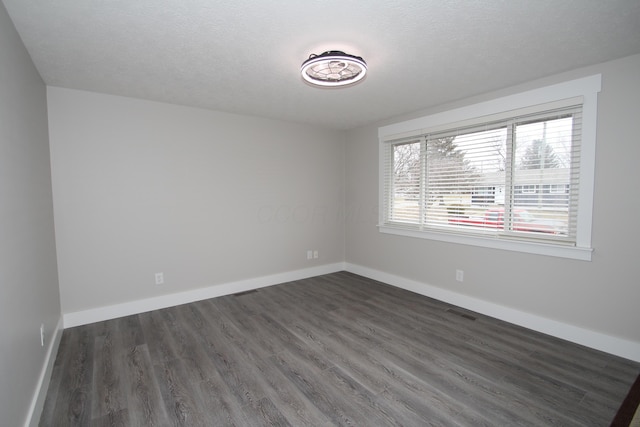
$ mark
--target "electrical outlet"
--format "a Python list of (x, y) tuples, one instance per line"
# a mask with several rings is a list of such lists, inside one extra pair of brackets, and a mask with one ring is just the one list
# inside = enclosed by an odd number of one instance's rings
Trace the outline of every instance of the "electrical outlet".
[(155, 273), (155, 284), (158, 285), (164, 284), (164, 276), (162, 272), (158, 272), (160, 273)]
[(457, 269), (456, 272), (456, 281), (461, 282), (463, 282), (464, 278), (464, 271), (459, 269)]
[(312, 250), (308, 250), (307, 253), (307, 260), (311, 260), (313, 257), (313, 252)]
[(318, 258), (319, 254), (318, 250), (314, 250), (313, 253), (313, 258), (316, 259)]
[(45, 339), (44, 324), (41, 324), (40, 327), (40, 336), (41, 346), (44, 347)]

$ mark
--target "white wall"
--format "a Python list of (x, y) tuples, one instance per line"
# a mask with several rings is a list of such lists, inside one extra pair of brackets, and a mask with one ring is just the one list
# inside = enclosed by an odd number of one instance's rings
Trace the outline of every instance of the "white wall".
[[(42, 374), (60, 319), (60, 306), (56, 265), (47, 123), (46, 89), (4, 8), (0, 2), (0, 246), (0, 424), (8, 426), (23, 425), (31, 412), (30, 405), (42, 378)], [(40, 324), (45, 324), (46, 346), (40, 344)]]
[[(554, 325), (569, 325), (579, 328), (579, 332), (590, 331), (620, 339), (623, 344), (632, 344), (627, 356), (640, 360), (640, 308), (639, 254), (640, 228), (632, 223), (640, 217), (640, 194), (637, 187), (640, 182), (640, 131), (638, 127), (640, 90), (640, 54), (497, 92), (354, 130), (348, 133), (346, 153), (346, 209), (348, 213), (346, 228), (346, 262), (365, 271), (378, 271), (396, 279), (424, 285), (425, 293), (446, 294), (451, 291), (459, 295), (458, 301), (470, 300), (479, 308), (482, 301), (537, 318), (555, 321), (547, 331), (553, 333)], [(578, 261), (460, 245), (378, 233), (377, 227), (378, 177), (378, 149), (377, 128), (381, 126), (546, 85), (602, 72), (602, 90), (599, 97), (594, 214), (592, 231), (594, 252), (592, 262)], [(464, 269), (464, 283), (455, 282), (455, 269)]]
[[(176, 293), (344, 261), (344, 222), (341, 216), (344, 198), (344, 134), (307, 126), (114, 96), (50, 87), (48, 93), (55, 219), (62, 307), (65, 314)], [(155, 272), (164, 272), (165, 284), (157, 287), (153, 281)], [(307, 249), (318, 249), (320, 258), (307, 261)]]

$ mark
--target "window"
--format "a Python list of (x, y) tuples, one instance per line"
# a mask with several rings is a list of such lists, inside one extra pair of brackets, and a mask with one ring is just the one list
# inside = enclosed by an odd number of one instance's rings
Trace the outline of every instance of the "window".
[(380, 231), (389, 233), (581, 259), (590, 259), (591, 210), (595, 145), (596, 96), (600, 88), (600, 76), (595, 76), (398, 124), (380, 129)]

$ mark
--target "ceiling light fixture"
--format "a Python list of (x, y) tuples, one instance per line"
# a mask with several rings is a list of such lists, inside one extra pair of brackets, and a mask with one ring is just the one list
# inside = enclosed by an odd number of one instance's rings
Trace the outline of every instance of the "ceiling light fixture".
[(348, 54), (341, 51), (328, 51), (319, 55), (311, 54), (309, 58), (301, 64), (301, 74), (304, 80), (314, 85), (334, 87), (353, 84), (361, 80), (365, 77), (367, 70), (366, 62), (360, 57)]

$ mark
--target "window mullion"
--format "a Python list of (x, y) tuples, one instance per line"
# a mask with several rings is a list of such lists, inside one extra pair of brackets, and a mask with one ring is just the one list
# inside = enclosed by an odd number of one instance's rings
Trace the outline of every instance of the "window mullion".
[(506, 232), (512, 229), (512, 213), (513, 205), (514, 183), (514, 179), (513, 174), (515, 162), (515, 121), (509, 121), (507, 128), (506, 150), (505, 169), (505, 187), (503, 228), (502, 232)]
[(393, 206), (394, 183), (393, 176), (393, 163), (395, 160), (393, 154), (393, 146), (390, 144), (385, 144), (384, 147), (385, 151), (384, 156), (384, 161), (385, 177), (384, 184), (386, 188), (384, 190), (385, 195), (384, 214), (384, 220), (388, 221), (392, 218)]
[(420, 165), (421, 169), (420, 180), (420, 225), (421, 229), (425, 229), (427, 222), (427, 210), (426, 201), (428, 200), (428, 196), (427, 179), (429, 171), (428, 171), (426, 155), (427, 151), (427, 138), (423, 136), (420, 142)]

